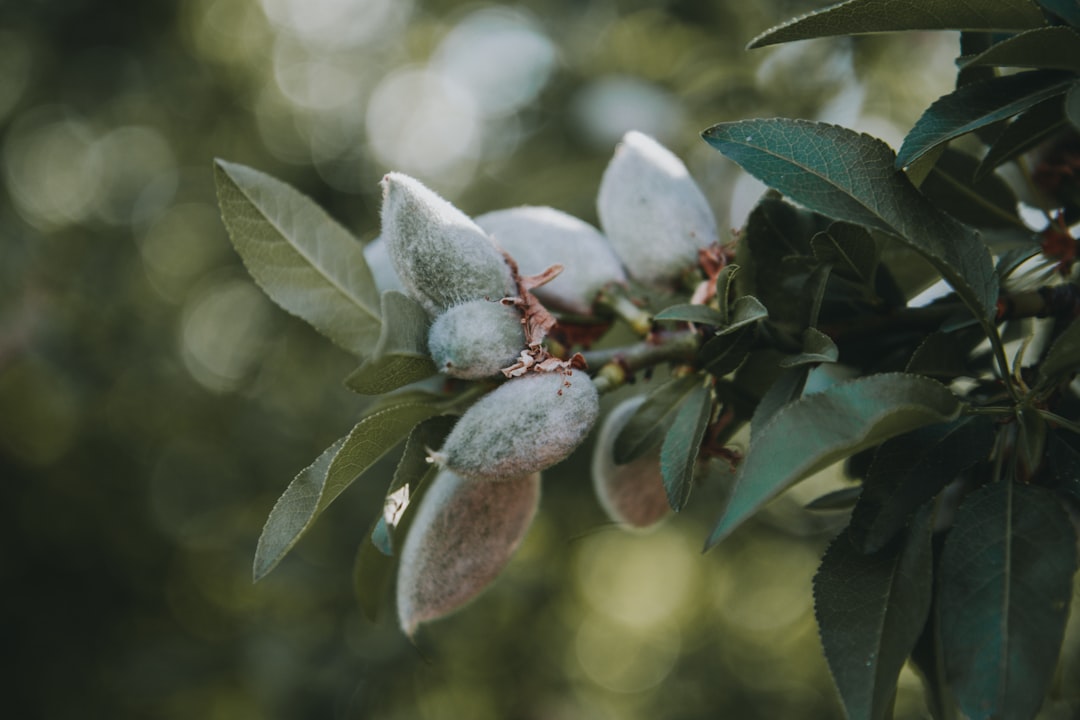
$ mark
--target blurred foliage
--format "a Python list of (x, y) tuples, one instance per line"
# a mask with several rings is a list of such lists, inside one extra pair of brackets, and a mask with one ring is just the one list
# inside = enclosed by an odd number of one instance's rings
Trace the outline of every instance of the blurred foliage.
[[(472, 213), (523, 203), (548, 204), (595, 222), (594, 191), (615, 140), (630, 127), (649, 131), (687, 160), (721, 217), (738, 226), (760, 191), (699, 141), (699, 130), (718, 121), (766, 115), (827, 117), (896, 139), (950, 79), (889, 70), (952, 57), (954, 38), (838, 40), (746, 53), (744, 43), (762, 29), (819, 3), (780, 0), (758, 3), (531, 0), (510, 6), (431, 0), (197, 0), (184, 2), (41, 0), (0, 6), (0, 571), (6, 621), (0, 636), (14, 655), (4, 710), (10, 717), (269, 718), (558, 718), (835, 717), (839, 713), (815, 631), (808, 587), (833, 523), (784, 513), (818, 492), (784, 498), (714, 553), (699, 554), (708, 519), (685, 513), (645, 540), (604, 527), (577, 457), (546, 476), (541, 516), (504, 578), (468, 611), (433, 627), (414, 649), (389, 618), (365, 621), (352, 595), (350, 569), (386, 484), (351, 489), (270, 579), (251, 585), (250, 561), (263, 519), (289, 479), (361, 413), (363, 401), (338, 384), (352, 360), (265, 300), (228, 246), (214, 200), (211, 158), (219, 155), (260, 168), (304, 190), (361, 238), (375, 236), (378, 180), (387, 169), (410, 171)], [(896, 717), (919, 717), (921, 699), (914, 676), (904, 671)]]

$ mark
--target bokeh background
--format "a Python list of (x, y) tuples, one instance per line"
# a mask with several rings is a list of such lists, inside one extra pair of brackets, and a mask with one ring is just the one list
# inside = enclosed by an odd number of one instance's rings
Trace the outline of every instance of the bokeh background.
[[(737, 227), (761, 190), (700, 141), (698, 132), (717, 121), (776, 115), (827, 119), (869, 130), (895, 144), (923, 107), (951, 83), (956, 37), (937, 35), (825, 40), (747, 53), (743, 47), (758, 31), (822, 3), (805, 0), (725, 1), (561, 0), (473, 3), (427, 0), (14, 0), (0, 3), (0, 640), (10, 660), (2, 679), (4, 716), (15, 718), (377, 718), (566, 720), (580, 718), (830, 718), (840, 716), (813, 624), (810, 578), (838, 519), (795, 512), (803, 496), (786, 497), (713, 553), (699, 553), (717, 503), (708, 479), (684, 514), (647, 535), (627, 535), (605, 523), (584, 473), (588, 449), (545, 476), (543, 510), (520, 552), (497, 585), (468, 609), (423, 631), (415, 647), (397, 630), (389, 595), (377, 622), (362, 617), (352, 588), (353, 557), (380, 505), (388, 475), (376, 473), (344, 494), (272, 576), (253, 586), (249, 566), (263, 520), (290, 478), (358, 419), (365, 404), (341, 385), (353, 360), (261, 295), (231, 249), (216, 210), (211, 167), (213, 157), (249, 164), (303, 189), (365, 242), (378, 235), (378, 180), (390, 168), (411, 173), (473, 214), (522, 203), (554, 206), (594, 222), (598, 180), (618, 138), (628, 129), (648, 131), (685, 158), (725, 227)], [(897, 717), (922, 717), (918, 679), (904, 671)]]

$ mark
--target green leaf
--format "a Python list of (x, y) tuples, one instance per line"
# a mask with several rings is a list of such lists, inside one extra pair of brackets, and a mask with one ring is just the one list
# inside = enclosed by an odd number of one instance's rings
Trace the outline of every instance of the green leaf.
[(927, 426), (885, 442), (878, 448), (864, 482), (863, 491), (852, 515), (850, 533), (854, 542), (865, 552), (876, 552), (885, 546), (906, 524), (915, 511), (932, 498), (969, 468), (990, 457), (995, 435), (992, 421), (987, 416), (965, 416), (953, 422)]
[(741, 327), (731, 334), (724, 332), (718, 334), (706, 342), (701, 348), (698, 354), (697, 361), (701, 369), (717, 377), (722, 377), (736, 370), (743, 363), (754, 343), (755, 336), (753, 327)]
[(1080, 27), (1080, 4), (1075, 0), (1038, 0), (1039, 5), (1074, 27)]
[(733, 302), (730, 310), (729, 323), (718, 331), (717, 335), (725, 335), (733, 333), (768, 317), (768, 309), (756, 298), (749, 295), (743, 295)]
[(706, 547), (712, 547), (774, 497), (798, 481), (848, 456), (925, 425), (951, 421), (957, 417), (961, 409), (959, 401), (944, 385), (926, 378), (898, 373), (866, 376), (832, 386), (822, 392), (805, 396), (779, 410), (767, 425), (755, 430), (749, 449), (737, 473), (727, 506), (710, 535)]
[(961, 330), (953, 332), (936, 331), (929, 334), (916, 349), (905, 368), (905, 372), (952, 380), (959, 376), (968, 376), (972, 371), (969, 366), (968, 357), (975, 346), (982, 338), (982, 333), (972, 330)]
[(801, 397), (811, 368), (809, 365), (798, 365), (783, 371), (769, 387), (762, 397), (754, 411), (751, 421), (751, 442), (761, 429), (767, 425), (781, 408), (786, 406)]
[(1023, 30), (1039, 27), (1046, 24), (1042, 14), (1030, 0), (996, 0), (979, 3), (956, 2), (952, 0), (848, 0), (795, 19), (767, 31), (750, 42), (749, 48), (819, 37), (914, 30), (994, 30), (998, 31)]
[(996, 43), (986, 50), (972, 57), (962, 59), (960, 63), (961, 67), (984, 66), (1015, 67), (1068, 70), (1080, 74), (1080, 34), (1070, 28), (1058, 26), (1039, 28), (1020, 33)]
[(1072, 592), (1072, 577), (1077, 565), (1076, 536), (1069, 516), (1050, 492), (1042, 488), (1000, 480), (971, 493), (958, 509), (952, 529), (946, 539), (941, 560), (939, 597), (940, 633), (946, 675), (960, 709), (972, 720), (995, 718), (1033, 718), (1043, 701), (1055, 669)]
[(816, 511), (850, 510), (857, 501), (862, 489), (860, 485), (853, 485), (828, 492), (814, 499), (805, 505), (804, 509)]
[(424, 405), (404, 404), (370, 414), (359, 422), (347, 436), (337, 441), (310, 466), (297, 475), (273, 508), (264, 527), (256, 549), (253, 574), (256, 581), (267, 575), (310, 528), (316, 519), (353, 481), (398, 444), (417, 423), (435, 414), (437, 409)]
[(816, 212), (890, 234), (928, 260), (952, 286), (978, 319), (988, 324), (994, 313), (998, 290), (988, 250), (975, 233), (935, 208), (894, 166), (892, 150), (879, 140), (839, 127), (797, 120), (768, 119), (719, 124), (705, 131), (704, 137), (710, 144), (763, 181)]
[(1068, 125), (1064, 109), (1064, 98), (1059, 96), (1044, 101), (1027, 110), (1006, 126), (1000, 135), (992, 144), (976, 170), (974, 178), (976, 182), (1000, 165), (1016, 157), (1055, 135)]
[(832, 363), (838, 361), (839, 351), (833, 340), (829, 336), (813, 327), (808, 327), (803, 334), (803, 350), (800, 354), (783, 358), (778, 365), (783, 368), (789, 368), (809, 364)]
[(891, 717), (892, 703), (901, 669), (915, 645), (925, 624), (931, 606), (933, 580), (932, 513), (927, 506), (913, 525), (905, 543), (898, 543), (871, 555), (861, 553), (847, 531), (841, 533), (829, 547), (814, 578), (814, 606), (826, 658), (849, 718), (853, 720), (881, 720)]
[(1051, 431), (1047, 441), (1046, 468), (1048, 479), (1048, 486), (1060, 493), (1072, 497), (1074, 501), (1080, 502), (1080, 453), (1065, 437), (1066, 431)]
[(710, 386), (699, 383), (680, 405), (670, 429), (665, 437), (661, 450), (660, 459), (661, 471), (670, 507), (678, 513), (684, 506), (691, 492), (698, 453), (712, 413), (712, 399)]
[(1053, 343), (1040, 364), (1036, 392), (1049, 388), (1068, 376), (1080, 370), (1080, 320), (1073, 320)]
[(654, 320), (661, 321), (665, 320), (674, 321), (689, 322), (704, 325), (718, 326), (724, 323), (723, 315), (717, 310), (709, 306), (697, 304), (682, 304), (666, 308), (655, 315)]
[(628, 463), (639, 457), (662, 440), (666, 432), (667, 424), (688, 395), (692, 393), (702, 381), (699, 375), (691, 374), (669, 380), (652, 391), (617, 436), (613, 448), (613, 458), (616, 464), (620, 465)]
[(217, 160), (215, 164), (215, 178), (222, 217), (234, 246), (251, 275), (271, 299), (284, 309), (306, 321), (341, 347), (361, 357), (369, 356), (380, 333), (379, 298), (372, 275), (365, 261), (362, 245), (312, 201), (291, 187), (265, 174), (244, 166)]
[(960, 221), (977, 228), (1026, 227), (1018, 214), (1017, 199), (1011, 187), (998, 175), (990, 173), (978, 180), (974, 179), (980, 163), (976, 158), (951, 149), (947, 149), (921, 186), (921, 191), (939, 207)]
[[(372, 622), (376, 621), (390, 582), (396, 561), (392, 556), (381, 551), (373, 541), (364, 540), (360, 544), (353, 564), (353, 587), (355, 596), (365, 617)], [(380, 526), (385, 528), (381, 516), (373, 524), (368, 534), (374, 538)]]
[(1080, 130), (1080, 81), (1076, 81), (1069, 89), (1066, 96), (1065, 105), (1065, 113), (1068, 120), (1075, 130)]
[(877, 245), (869, 231), (862, 227), (845, 223), (833, 223), (826, 232), (815, 235), (811, 240), (811, 246), (815, 257), (819, 262), (831, 264), (839, 276), (867, 285), (873, 282), (879, 260), (879, 255)]
[(905, 138), (896, 158), (897, 168), (907, 166), (932, 148), (978, 129), (1014, 116), (1052, 97), (1064, 94), (1076, 76), (1066, 72), (1036, 70), (998, 77), (963, 86), (935, 101), (923, 114)]
[(436, 368), (428, 353), (427, 342), (429, 323), (428, 314), (420, 304), (406, 295), (391, 290), (383, 293), (381, 307), (383, 320), (381, 332), (371, 357), (345, 380), (347, 387), (363, 395), (381, 395), (435, 374)]

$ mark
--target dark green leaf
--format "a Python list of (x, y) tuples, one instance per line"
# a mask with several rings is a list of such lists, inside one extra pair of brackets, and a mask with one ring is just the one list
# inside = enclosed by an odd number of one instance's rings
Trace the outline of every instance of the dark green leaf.
[(939, 598), (940, 632), (946, 674), (960, 709), (972, 720), (995, 718), (1017, 719), (1034, 717), (1043, 701), (1055, 669), (1072, 591), (1072, 578), (1077, 561), (1075, 532), (1069, 517), (1055, 497), (1046, 489), (1000, 480), (971, 493), (959, 507), (941, 557)]
[(1065, 115), (1075, 130), (1080, 130), (1080, 81), (1073, 84), (1069, 89), (1066, 96), (1065, 105)]
[(1015, 414), (1017, 425), (1017, 441), (1016, 454), (1025, 472), (1024, 479), (1030, 479), (1041, 466), (1046, 448), (1048, 430), (1046, 421), (1035, 408), (1028, 406), (1021, 406), (1016, 409)]
[(341, 347), (361, 357), (369, 356), (380, 333), (379, 298), (373, 278), (364, 258), (362, 245), (312, 201), (288, 185), (248, 167), (219, 160), (215, 164), (215, 177), (221, 213), (232, 242), (251, 275), (270, 298), (284, 309), (306, 321)]
[(896, 158), (896, 167), (904, 167), (934, 147), (980, 128), (1016, 115), (1054, 96), (1064, 94), (1076, 76), (1066, 72), (1037, 70), (999, 77), (963, 86), (937, 100), (926, 110), (906, 137)]
[(864, 554), (858, 549), (847, 531), (841, 533), (826, 551), (814, 580), (814, 605), (825, 655), (850, 720), (881, 720), (891, 717), (892, 703), (900, 671), (919, 638), (930, 610), (933, 584), (932, 513), (928, 506), (920, 514), (903, 544), (898, 543), (873, 554)]
[(901, 173), (893, 169), (893, 152), (882, 142), (843, 128), (798, 120), (774, 119), (744, 121), (713, 126), (703, 134), (708, 142), (750, 172), (798, 202), (831, 217), (889, 233), (927, 259), (953, 287), (975, 315), (986, 323), (993, 317), (998, 289), (988, 251), (975, 233), (935, 208)]
[(712, 374), (717, 377), (722, 377), (734, 371), (742, 364), (754, 343), (754, 329), (750, 327), (742, 327), (730, 334), (725, 333), (715, 336), (704, 344), (699, 351), (697, 360), (701, 369)]
[(1050, 387), (1080, 369), (1080, 320), (1073, 320), (1053, 343), (1040, 364), (1037, 390), (1042, 390)]
[(671, 379), (653, 390), (627, 423), (616, 438), (613, 448), (613, 458), (616, 464), (626, 464), (639, 457), (662, 440), (671, 419), (685, 399), (689, 395), (701, 384), (701, 379), (696, 373)]
[(740, 266), (733, 264), (729, 264), (722, 268), (717, 275), (715, 292), (720, 315), (722, 319), (720, 324), (724, 324), (729, 321), (730, 309), (730, 301), (736, 284), (734, 279), (738, 277)]
[(1012, 248), (999, 255), (995, 270), (1002, 282), (1009, 277), (1025, 262), (1041, 253), (1041, 248), (1039, 244), (1032, 242), (1028, 244)]
[(848, 0), (788, 22), (769, 30), (751, 41), (750, 48), (805, 39), (830, 36), (914, 30), (1024, 30), (1042, 26), (1046, 23), (1038, 8), (1029, 0), (997, 0), (981, 3), (956, 2), (952, 0)]
[(909, 361), (905, 370), (910, 373), (950, 379), (968, 375), (972, 372), (969, 366), (968, 359), (972, 350), (982, 338), (982, 333), (974, 330), (963, 330), (948, 333), (937, 331), (930, 333), (916, 349)]
[(801, 298), (804, 303), (804, 324), (808, 327), (814, 327), (818, 324), (832, 272), (832, 266), (828, 264), (821, 264), (814, 268), (807, 278), (801, 293)]
[(353, 566), (353, 586), (356, 597), (364, 616), (371, 622), (376, 621), (391, 578), (395, 560), (392, 556), (382, 551), (374, 541), (381, 527), (386, 530), (381, 516), (374, 522), (370, 533), (372, 541), (365, 540), (360, 543)]
[(1069, 125), (1064, 113), (1064, 98), (1059, 96), (1044, 101), (1027, 110), (1006, 126), (1000, 135), (993, 143), (980, 163), (974, 176), (977, 181), (1000, 165), (1016, 157), (1055, 135)]
[(780, 361), (780, 367), (789, 368), (809, 364), (831, 363), (836, 362), (839, 356), (839, 350), (830, 337), (813, 327), (809, 327), (803, 333), (803, 351), (797, 355), (787, 357)]
[(873, 282), (879, 259), (878, 249), (875, 240), (868, 230), (862, 227), (845, 223), (833, 223), (825, 233), (820, 233), (811, 238), (811, 246), (815, 257), (819, 262), (831, 264), (838, 275), (857, 282), (869, 285)]
[(1080, 34), (1070, 28), (1058, 26), (1038, 28), (1014, 35), (992, 45), (989, 49), (972, 57), (962, 59), (961, 67), (982, 66), (989, 66), (1034, 68), (1067, 70), (1080, 74)]
[(428, 353), (427, 342), (429, 323), (428, 314), (420, 304), (406, 295), (391, 290), (382, 294), (382, 330), (371, 357), (348, 377), (345, 382), (349, 388), (363, 395), (381, 395), (435, 374), (436, 368)]
[(1066, 431), (1055, 431), (1050, 433), (1047, 441), (1046, 470), (1048, 477), (1048, 486), (1059, 492), (1072, 497), (1075, 501), (1080, 502), (1080, 452), (1065, 437)]
[(680, 406), (661, 448), (660, 461), (661, 471), (670, 507), (678, 513), (684, 506), (691, 491), (698, 452), (710, 419), (712, 410), (711, 388), (701, 383), (688, 395)]
[(898, 373), (867, 376), (832, 386), (822, 392), (804, 396), (779, 410), (769, 423), (754, 432), (749, 449), (739, 468), (727, 506), (709, 537), (706, 547), (713, 546), (774, 497), (801, 479), (863, 449), (923, 426), (955, 419), (961, 410), (961, 404), (946, 387), (931, 379)]
[(743, 295), (735, 300), (731, 306), (727, 325), (718, 330), (718, 334), (723, 335), (731, 334), (768, 317), (768, 312), (764, 305), (755, 297), (748, 295)]
[(1039, 5), (1074, 27), (1080, 27), (1080, 4), (1075, 0), (1038, 0)]
[(431, 406), (407, 404), (389, 408), (369, 415), (359, 422), (346, 437), (337, 441), (310, 466), (297, 475), (271, 511), (258, 542), (253, 569), (254, 579), (259, 580), (272, 570), (282, 558), (310, 528), (316, 519), (354, 480), (399, 443), (417, 423), (435, 414), (437, 410)]
[(878, 448), (864, 482), (863, 492), (853, 512), (850, 537), (866, 552), (877, 552), (904, 527), (913, 513), (967, 469), (989, 457), (994, 441), (993, 423), (987, 416), (967, 416), (950, 423), (930, 425), (885, 442)]
[(816, 511), (850, 510), (857, 501), (862, 489), (860, 485), (853, 485), (829, 492), (816, 498), (805, 505), (805, 509)]
[(939, 207), (960, 221), (978, 228), (1026, 227), (1018, 214), (1016, 197), (1009, 185), (998, 175), (991, 173), (984, 176), (979, 181), (973, 180), (980, 161), (970, 156), (948, 148), (920, 187), (921, 191)]
[(767, 425), (780, 409), (801, 397), (803, 392), (810, 369), (810, 365), (801, 365), (783, 371), (765, 393), (754, 411), (751, 421), (751, 441), (761, 429)]
[(654, 319), (660, 321), (664, 320), (688, 322), (706, 325), (718, 326), (723, 324), (723, 316), (719, 311), (706, 305), (685, 304), (668, 307), (655, 315)]

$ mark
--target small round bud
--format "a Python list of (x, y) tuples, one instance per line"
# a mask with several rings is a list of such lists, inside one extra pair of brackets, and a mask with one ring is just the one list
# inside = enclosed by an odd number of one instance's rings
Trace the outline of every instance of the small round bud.
[(440, 451), (431, 455), (433, 460), (467, 478), (478, 480), (495, 480), (518, 477), (546, 469), (568, 456), (586, 437), (599, 413), (598, 393), (589, 377), (583, 371), (569, 374), (551, 373), (530, 373), (506, 382), (482, 398), (466, 411), (453, 428)]
[(364, 251), (365, 260), (373, 276), (377, 290), (381, 293), (390, 290), (394, 290), (404, 294), (408, 293), (397, 274), (389, 257), (387, 245), (384, 238), (380, 236), (365, 246)]
[(382, 235), (385, 239), (391, 261), (408, 293), (434, 317), (465, 301), (487, 298), (493, 300), (516, 295), (516, 284), (504, 257), (484, 231), (462, 212), (418, 181), (402, 173), (389, 173), (383, 180)]
[(477, 379), (498, 375), (500, 370), (513, 364), (526, 345), (521, 321), (523, 317), (516, 307), (486, 300), (474, 300), (451, 308), (436, 318), (429, 331), (428, 348), (436, 367), (442, 372), (453, 377), (468, 379)]
[(655, 285), (672, 285), (687, 268), (695, 266), (698, 261), (697, 251), (718, 241), (715, 217), (705, 197), (681, 160), (649, 136), (632, 130), (626, 134), (604, 172), (598, 194), (597, 208), (601, 226), (630, 275), (640, 281)]
[(439, 473), (422, 499), (409, 529), (401, 552), (396, 591), (399, 623), (406, 635), (412, 637), (420, 624), (443, 617), (461, 608), (490, 586), (503, 569), (525, 536), (538, 508), (540, 495), (540, 475), (534, 474), (500, 483), (478, 483), (469, 481), (444, 469)]
[(491, 235), (497, 245), (509, 253), (517, 263), (521, 275), (537, 275), (553, 265), (562, 265), (564, 269), (556, 278), (532, 291), (535, 296), (549, 308), (585, 315), (590, 314), (595, 297), (606, 284), (627, 282), (621, 263), (605, 237), (593, 226), (571, 215), (549, 207), (523, 206), (486, 213), (476, 218), (476, 223)]
[(612, 521), (632, 529), (647, 529), (670, 514), (670, 507), (663, 481), (659, 461), (659, 451), (651, 452), (624, 465), (615, 465), (613, 458), (614, 441), (646, 398), (642, 395), (628, 399), (615, 406), (604, 419), (599, 431), (592, 459), (592, 473), (595, 493), (602, 508)]

